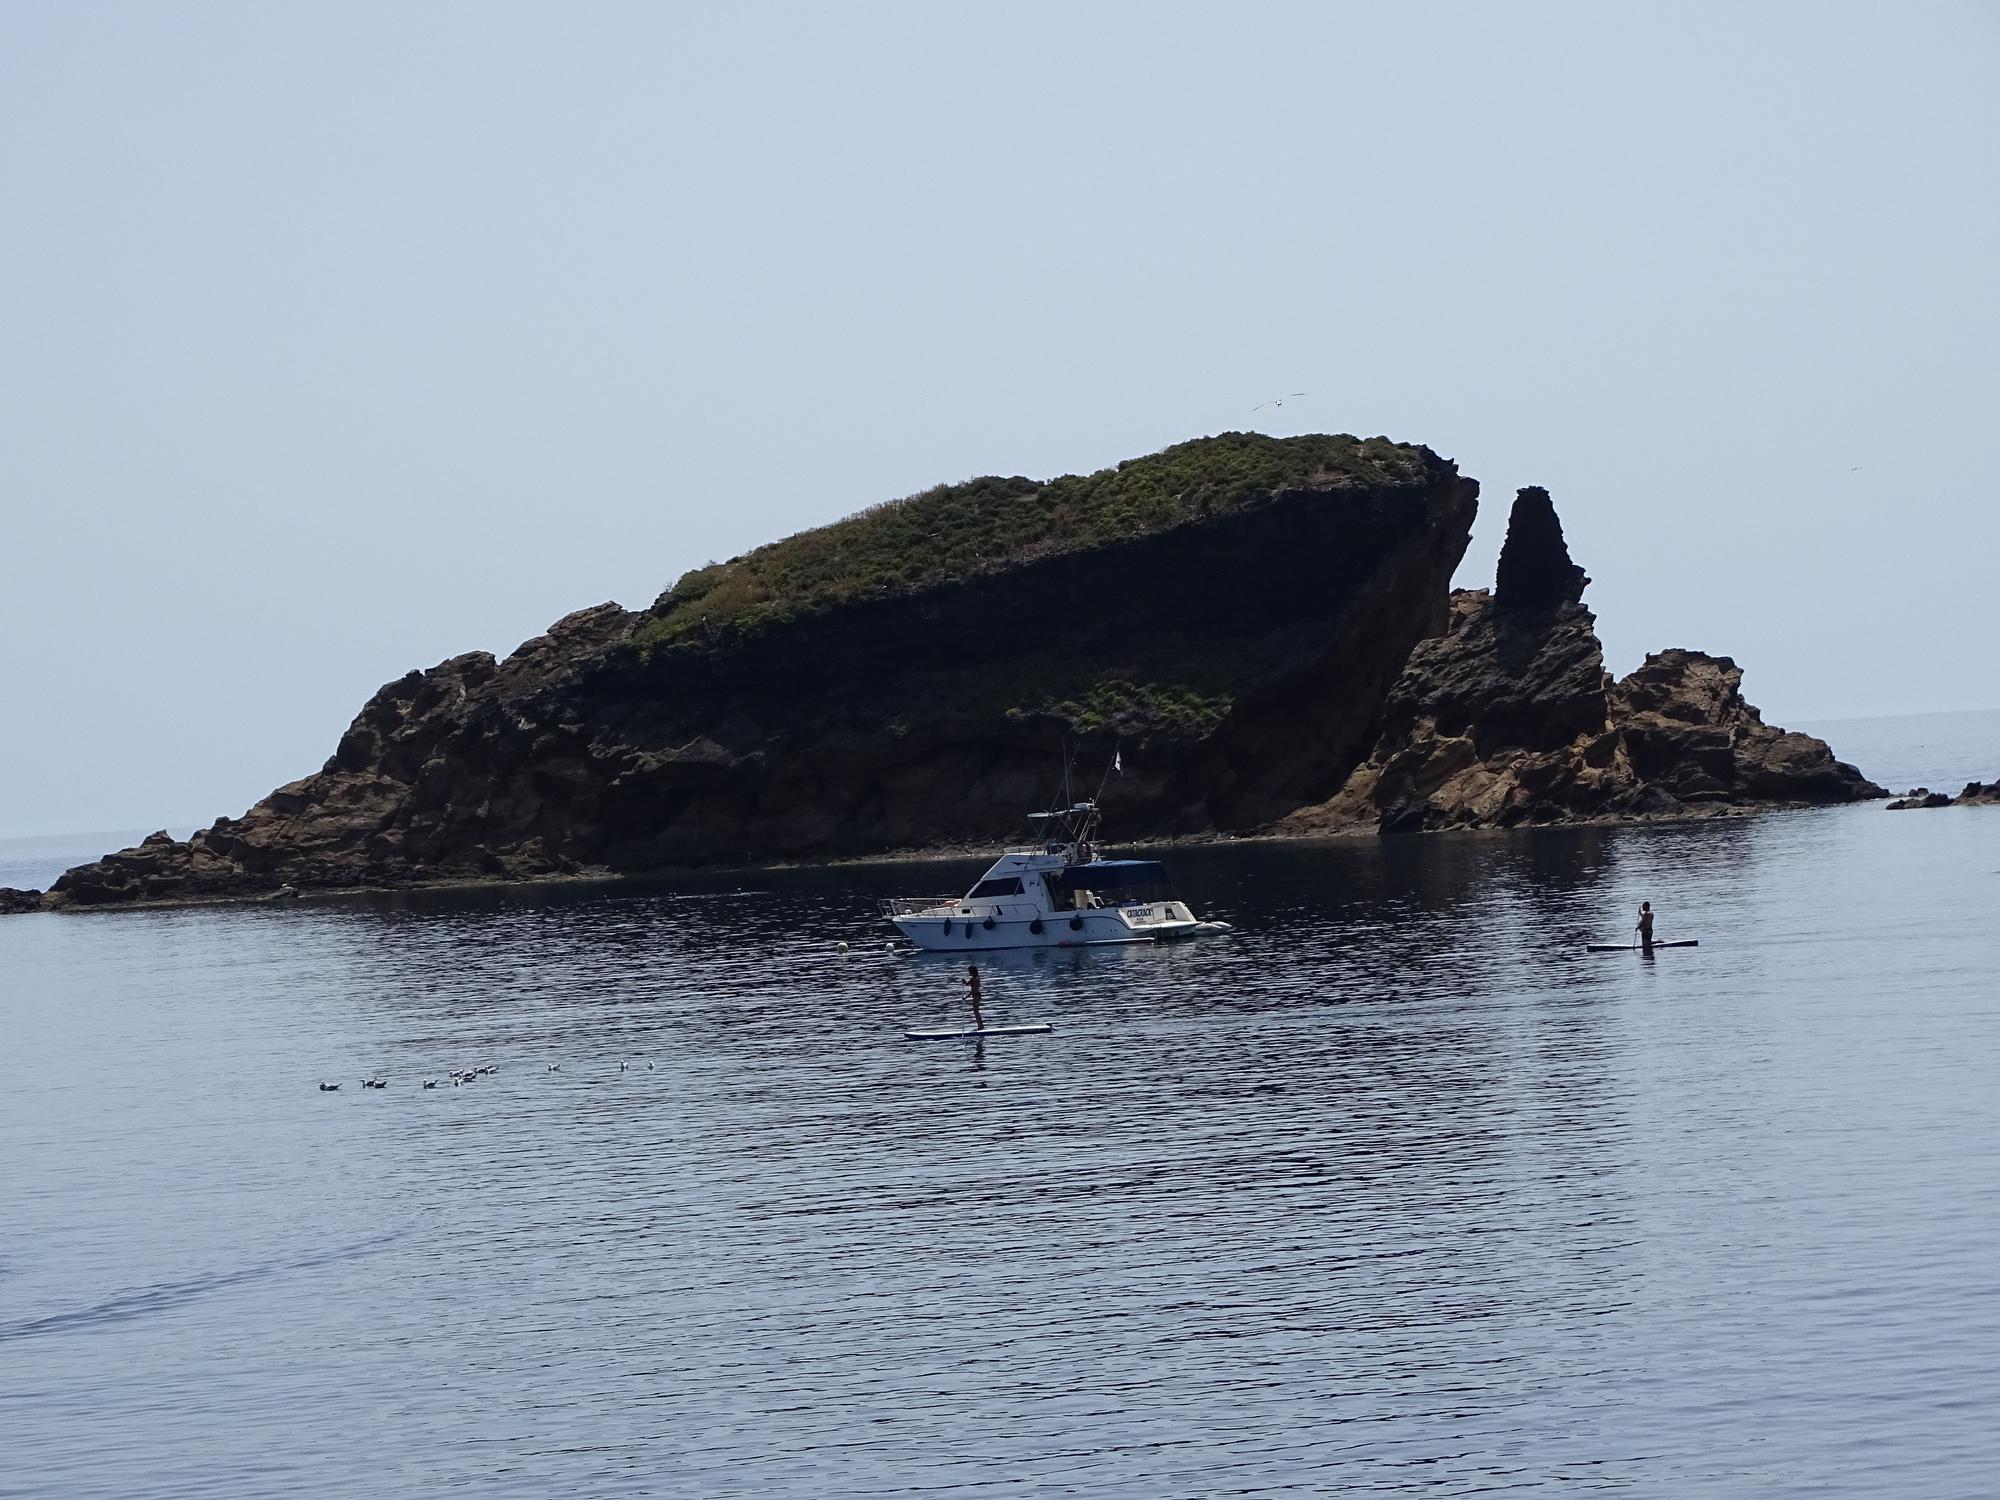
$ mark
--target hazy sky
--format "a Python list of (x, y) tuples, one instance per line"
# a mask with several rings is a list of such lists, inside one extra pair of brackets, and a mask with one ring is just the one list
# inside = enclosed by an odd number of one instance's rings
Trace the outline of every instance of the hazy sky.
[(380, 683), (470, 648), (504, 652), (576, 606), (648, 602), (683, 570), (886, 498), (981, 473), (1078, 473), (1217, 430), (1342, 431), (1426, 442), (1483, 482), (1486, 501), (1461, 583), (1488, 584), (1514, 487), (1547, 484), (1584, 566), (1614, 671), (1670, 644), (1734, 654), (1771, 720), (2000, 705), (1993, 596), (1997, 490), (1986, 448), (2000, 404), (2000, 10), (1972, 4), (769, 6), (7, 2), (0, 10), (0, 573), (5, 590), (0, 835), (206, 821), (318, 766)]

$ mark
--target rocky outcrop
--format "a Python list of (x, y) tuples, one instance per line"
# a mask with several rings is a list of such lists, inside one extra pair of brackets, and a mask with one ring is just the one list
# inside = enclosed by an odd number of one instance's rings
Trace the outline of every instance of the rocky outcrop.
[(1698, 816), (1759, 807), (1848, 801), (1885, 794), (1816, 739), (1766, 725), (1740, 692), (1741, 670), (1731, 659), (1678, 649), (1657, 653), (1616, 683), (1605, 672), (1593, 614), (1580, 601), (1587, 578), (1571, 560), (1545, 491), (1521, 490), (1511, 518), (1498, 592), (1456, 592), (1446, 633), (1418, 645), (1385, 703), (1381, 734), (1371, 755), (1332, 799), (1279, 820), (1281, 833), (1391, 832)]
[(1887, 804), (1886, 810), (1892, 811), (1935, 808), (1953, 805), (1954, 800), (1949, 794), (1931, 791), (1923, 786), (1910, 790)]
[(1001, 838), (1060, 791), (1064, 753), (1096, 772), (1120, 749), (1124, 771), (1104, 788), (1109, 822), (1122, 838), (1255, 828), (1334, 793), (1369, 750), (1382, 701), (1415, 643), (1443, 627), (1449, 578), (1468, 540), (1477, 487), (1428, 449), (1348, 438), (1271, 439), (1241, 434), (1186, 445), (1091, 476), (1052, 481), (986, 480), (929, 493), (689, 575), (644, 612), (606, 604), (572, 614), (503, 660), (472, 652), (390, 682), (365, 705), (323, 767), (180, 843), (163, 834), (62, 876), (49, 899), (67, 906), (263, 895), (278, 890), (647, 870), (704, 864), (830, 857)]
[(0, 915), (21, 914), (39, 910), (43, 903), (43, 893), (37, 890), (24, 890), (8, 887), (0, 887)]
[(1509, 528), (1497, 563), (1495, 593), (1501, 607), (1523, 616), (1577, 602), (1590, 581), (1583, 569), (1571, 560), (1559, 519), (1547, 490), (1538, 486), (1520, 488), (1510, 515)]
[(1956, 797), (1922, 787), (1914, 788), (1886, 805), (1889, 811), (1936, 808), (1950, 806), (2000, 805), (2000, 781), (1985, 783), (1975, 781), (1967, 784)]

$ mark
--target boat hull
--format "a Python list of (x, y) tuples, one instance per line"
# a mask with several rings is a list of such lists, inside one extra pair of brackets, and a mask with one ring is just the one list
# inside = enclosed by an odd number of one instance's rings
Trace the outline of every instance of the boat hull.
[(894, 925), (916, 946), (931, 952), (974, 952), (1009, 949), (1123, 945), (1177, 940), (1191, 935), (1199, 923), (1192, 921), (1168, 921), (1136, 926), (1111, 913), (1091, 913), (1040, 919), (999, 917), (991, 918), (907, 916), (894, 918)]

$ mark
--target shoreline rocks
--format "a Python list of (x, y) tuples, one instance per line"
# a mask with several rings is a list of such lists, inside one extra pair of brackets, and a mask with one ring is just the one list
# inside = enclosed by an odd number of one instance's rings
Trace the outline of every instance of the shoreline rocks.
[(1953, 806), (2000, 805), (2000, 780), (1991, 783), (1969, 782), (1956, 797), (1922, 787), (1914, 788), (1887, 804), (1886, 810), (1892, 811), (1936, 808)]

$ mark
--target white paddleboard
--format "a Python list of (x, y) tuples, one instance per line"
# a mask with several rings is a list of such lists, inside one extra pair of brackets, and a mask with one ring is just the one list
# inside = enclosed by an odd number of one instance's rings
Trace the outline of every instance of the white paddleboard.
[(959, 1039), (1015, 1035), (1046, 1034), (1054, 1031), (1051, 1023), (1026, 1023), (1019, 1024), (988, 1026), (983, 1028), (917, 1029), (906, 1031), (906, 1040), (920, 1040)]

